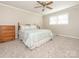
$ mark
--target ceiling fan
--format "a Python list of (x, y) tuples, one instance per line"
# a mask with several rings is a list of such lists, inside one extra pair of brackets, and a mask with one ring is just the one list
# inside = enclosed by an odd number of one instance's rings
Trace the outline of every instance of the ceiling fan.
[(40, 6), (36, 6), (35, 8), (39, 8), (42, 7), (43, 8), (42, 11), (46, 10), (45, 9), (45, 8), (52, 9), (54, 8), (48, 6), (50, 5), (54, 2), (52, 1), (38, 1), (36, 2), (40, 4)]

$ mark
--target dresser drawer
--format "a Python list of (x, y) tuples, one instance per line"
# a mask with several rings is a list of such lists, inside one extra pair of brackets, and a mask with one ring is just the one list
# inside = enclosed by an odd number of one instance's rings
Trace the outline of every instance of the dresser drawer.
[(13, 40), (16, 38), (14, 37), (2, 37), (4, 38), (0, 39), (0, 42), (3, 42)]
[(12, 34), (10, 33), (14, 34), (16, 32), (12, 30), (13, 31), (9, 30), (11, 31), (2, 31), (1, 34)]
[(0, 26), (1, 30), (15, 30), (15, 27), (13, 26)]
[(4, 37), (15, 37), (15, 34), (4, 34), (6, 35), (1, 35), (2, 39)]

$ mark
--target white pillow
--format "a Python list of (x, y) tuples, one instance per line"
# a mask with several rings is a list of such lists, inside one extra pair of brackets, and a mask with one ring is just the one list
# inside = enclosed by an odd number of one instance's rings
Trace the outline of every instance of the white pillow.
[(37, 29), (37, 26), (35, 25), (31, 25), (30, 28), (33, 29)]
[(37, 29), (37, 26), (35, 25), (20, 25), (21, 30), (31, 30), (29, 29), (33, 30), (31, 29)]
[(30, 28), (28, 27), (30, 26), (21, 25), (20, 28), (22, 30)]

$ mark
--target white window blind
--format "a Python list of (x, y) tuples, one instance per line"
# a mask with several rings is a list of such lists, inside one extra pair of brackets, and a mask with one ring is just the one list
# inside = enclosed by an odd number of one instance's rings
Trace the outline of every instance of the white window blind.
[(61, 15), (53, 16), (49, 18), (49, 23), (50, 25), (55, 24), (68, 24), (68, 14), (63, 14)]

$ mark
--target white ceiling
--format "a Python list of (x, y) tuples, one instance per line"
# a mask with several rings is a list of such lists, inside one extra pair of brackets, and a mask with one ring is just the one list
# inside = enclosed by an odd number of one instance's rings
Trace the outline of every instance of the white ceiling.
[(30, 11), (40, 14), (47, 14), (55, 12), (63, 9), (68, 8), (75, 5), (79, 4), (79, 2), (77, 1), (54, 1), (54, 3), (50, 5), (53, 9), (52, 10), (46, 9), (45, 12), (42, 12), (42, 8), (33, 8), (38, 5), (40, 5), (35, 1), (0, 1), (0, 3), (2, 3), (13, 6), (19, 8)]

